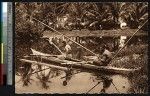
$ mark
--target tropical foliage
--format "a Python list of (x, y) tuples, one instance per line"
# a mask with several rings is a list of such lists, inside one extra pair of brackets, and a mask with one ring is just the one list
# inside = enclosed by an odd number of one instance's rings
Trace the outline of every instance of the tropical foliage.
[(40, 20), (44, 20), (42, 18), (44, 17), (40, 14), (42, 13), (41, 9), (41, 5), (39, 5), (36, 3), (16, 3), (15, 14), (15, 29), (16, 37), (22, 38), (21, 39), (29, 42), (32, 39), (38, 39), (36, 38), (42, 36), (42, 34), (41, 34), (43, 31), (44, 26), (37, 22), (32, 21), (30, 17), (30, 16), (34, 16), (36, 18)]
[(123, 14), (125, 19), (126, 19), (126, 20), (128, 24), (131, 28), (137, 28), (138, 26), (143, 24), (148, 18), (148, 3), (141, 3), (129, 2), (131, 3), (126, 3), (126, 6), (128, 6), (123, 9), (124, 11), (121, 15)]
[[(58, 27), (56, 26), (62, 21), (58, 21), (58, 18), (62, 18), (68, 14), (68, 16), (66, 20), (64, 25), (64, 29), (68, 29), (68, 26), (76, 25), (76, 27), (89, 28), (93, 28), (96, 30), (100, 29), (100, 25), (103, 29), (110, 29), (115, 28), (120, 24), (119, 20), (122, 19), (131, 28), (138, 28), (138, 26), (148, 19), (148, 3), (146, 2), (142, 3), (138, 2), (111, 2), (103, 3), (83, 2), (70, 2), (52, 3), (47, 2), (41, 3), (42, 2), (37, 3), (33, 2), (34, 3), (29, 3), (23, 2), (25, 3), (16, 3), (15, 13), (16, 21), (16, 31), (18, 36), (20, 31), (21, 33), (22, 34), (29, 33), (33, 35), (36, 31), (40, 36), (41, 34), (45, 28), (45, 26), (43, 26), (37, 22), (31, 20), (30, 16), (31, 17), (37, 18), (39, 20), (49, 25), (54, 28)], [(19, 35), (22, 36), (24, 35)]]

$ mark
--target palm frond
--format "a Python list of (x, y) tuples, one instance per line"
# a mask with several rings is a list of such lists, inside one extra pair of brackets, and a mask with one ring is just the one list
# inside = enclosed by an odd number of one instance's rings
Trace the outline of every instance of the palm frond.
[(146, 13), (138, 19), (140, 20), (138, 21), (147, 20), (148, 18), (148, 13)]

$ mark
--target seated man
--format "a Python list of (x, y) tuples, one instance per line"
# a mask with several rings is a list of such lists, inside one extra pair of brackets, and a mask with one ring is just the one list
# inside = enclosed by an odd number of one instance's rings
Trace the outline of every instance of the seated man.
[(103, 66), (107, 66), (110, 62), (112, 57), (112, 53), (110, 52), (108, 47), (104, 47), (103, 53), (101, 58), (98, 60), (93, 61), (93, 64)]
[(64, 57), (68, 58), (72, 58), (71, 50), (72, 52), (72, 50), (70, 45), (65, 42), (67, 41), (63, 41), (62, 43), (63, 45), (62, 46), (62, 50), (64, 54), (63, 53)]

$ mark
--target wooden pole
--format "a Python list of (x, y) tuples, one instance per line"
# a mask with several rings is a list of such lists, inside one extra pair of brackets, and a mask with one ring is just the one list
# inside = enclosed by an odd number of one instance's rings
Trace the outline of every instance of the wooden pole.
[(32, 19), (33, 19), (48, 27), (49, 28), (58, 33), (61, 35), (62, 35), (68, 39), (81, 47), (85, 49), (94, 55), (97, 56), (97, 54), (88, 49), (77, 42), (71, 39), (60, 32), (56, 30), (51, 27), (40, 21), (35, 18), (32, 17)]
[(148, 20), (135, 32), (134, 33), (128, 40), (122, 48), (116, 53), (112, 59), (114, 59), (118, 54), (127, 44), (133, 37), (145, 24)]
[(49, 43), (53, 44), (58, 50), (62, 55), (63, 53), (59, 48), (59, 47), (49, 40)]
[(53, 65), (45, 63), (35, 61), (23, 59), (20, 59), (20, 61), (31, 63), (31, 64), (44, 65), (49, 67), (58, 69), (63, 71), (67, 71), (68, 69), (68, 68), (55, 65)]
[(115, 55), (113, 57), (111, 61), (116, 57), (119, 53), (129, 42), (138, 31), (146, 24), (147, 21), (148, 23), (148, 19), (146, 22), (145, 21), (141, 27), (140, 25), (140, 27), (137, 31), (136, 30), (133, 34), (128, 40), (123, 47), (119, 49)]

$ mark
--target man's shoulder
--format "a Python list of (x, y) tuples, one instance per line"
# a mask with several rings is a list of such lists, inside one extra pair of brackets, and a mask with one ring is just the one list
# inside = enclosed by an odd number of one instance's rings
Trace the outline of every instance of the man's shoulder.
[(66, 47), (71, 47), (71, 46), (67, 44)]
[(66, 45), (65, 48), (70, 49), (71, 49), (71, 46), (70, 45)]
[(110, 51), (105, 49), (104, 54), (107, 53), (105, 54), (110, 53)]
[(112, 57), (112, 53), (108, 50), (105, 50), (103, 54), (104, 56), (104, 54), (110, 57)]

